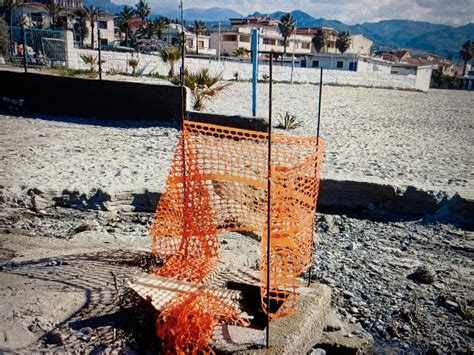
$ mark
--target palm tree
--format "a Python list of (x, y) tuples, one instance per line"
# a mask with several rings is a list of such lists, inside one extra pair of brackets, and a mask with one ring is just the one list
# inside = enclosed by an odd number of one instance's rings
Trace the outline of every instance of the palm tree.
[[(223, 90), (228, 87), (231, 83), (222, 83), (222, 74), (214, 76), (210, 75), (209, 69), (205, 68), (195, 73), (191, 73), (186, 70), (184, 74), (185, 82), (185, 86), (189, 88), (193, 95), (193, 109), (200, 112), (204, 107), (205, 102), (218, 95)], [(180, 85), (181, 81), (179, 76), (175, 76), (169, 79), (174, 85)]]
[(150, 39), (154, 36), (156, 32), (156, 28), (154, 22), (147, 22), (146, 24), (139, 29), (138, 34), (140, 38), (145, 38)]
[(125, 34), (125, 45), (128, 46), (129, 44), (130, 29), (129, 25), (129, 21), (133, 19), (135, 15), (134, 10), (132, 7), (128, 6), (124, 6), (118, 16), (119, 27), (120, 31), (124, 32)]
[(84, 10), (86, 15), (90, 22), (91, 32), (91, 48), (94, 48), (94, 34), (95, 22), (99, 19), (103, 12), (100, 8), (96, 8), (95, 6), (91, 5), (89, 7), (85, 7)]
[(160, 17), (154, 20), (154, 25), (158, 39), (161, 39), (163, 32), (164, 31), (167, 29), (171, 22), (169, 18), (161, 16)]
[(463, 61), (464, 61), (463, 72), (463, 76), (467, 75), (466, 74), (467, 67), (467, 63), (473, 59), (474, 55), (474, 43), (469, 40), (463, 44), (460, 52), (460, 56)]
[(9, 17), (9, 23), (10, 27), (13, 26), (13, 18), (12, 13), (17, 4), (17, 1), (15, 0), (6, 0), (4, 3), (6, 7), (7, 5)]
[(232, 54), (237, 57), (241, 57), (239, 58), (242, 59), (247, 56), (249, 52), (250, 51), (243, 47), (238, 47), (240, 48), (235, 49)]
[(174, 68), (176, 64), (181, 58), (181, 51), (179, 48), (173, 47), (165, 47), (160, 53), (161, 58), (165, 63), (169, 63), (171, 67), (169, 73), (169, 77), (173, 77), (175, 76), (175, 72)]
[(287, 13), (287, 14), (282, 15), (280, 19), (280, 23), (278, 25), (278, 29), (284, 40), (284, 55), (286, 55), (287, 49), (287, 41), (288, 39), (292, 34), (295, 29), (296, 25), (296, 21), (294, 17), (293, 17), (291, 13)]
[(343, 31), (338, 34), (338, 37), (336, 41), (336, 47), (341, 53), (345, 53), (350, 46), (352, 39), (351, 33), (347, 31)]
[(199, 34), (202, 34), (206, 29), (205, 24), (201, 21), (194, 21), (193, 28), (193, 30), (196, 35), (196, 54), (199, 54)]
[(317, 53), (318, 53), (322, 50), (321, 49), (325, 47), (327, 43), (327, 36), (326, 32), (322, 29), (318, 29), (315, 34), (312, 40), (313, 45)]
[(55, 0), (50, 0), (48, 4), (47, 3), (47, 7), (50, 17), (51, 26), (53, 29), (56, 28), (57, 24), (58, 16), (61, 9), (56, 3)]
[(146, 19), (147, 19), (151, 12), (151, 10), (149, 4), (144, 0), (139, 0), (139, 1), (135, 6), (135, 12), (137, 16), (141, 18), (142, 22), (142, 27), (144, 27)]

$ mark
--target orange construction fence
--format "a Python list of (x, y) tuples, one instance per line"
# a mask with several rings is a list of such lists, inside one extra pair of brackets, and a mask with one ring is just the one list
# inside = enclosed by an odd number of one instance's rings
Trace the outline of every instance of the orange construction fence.
[[(313, 229), (323, 153), (323, 143), (321, 139), (271, 134), (272, 147), (270, 172), (268, 168), (268, 144), (269, 134), (265, 133), (189, 121), (184, 121), (182, 134), (177, 147), (164, 192), (158, 205), (152, 229), (153, 252), (166, 260), (165, 264), (156, 274), (198, 284), (213, 270), (219, 258), (219, 234), (230, 231), (251, 231), (261, 234), (261, 258), (260, 262), (262, 307), (267, 315), (273, 318), (293, 314), (296, 307), (297, 287), (297, 277), (312, 265)], [(176, 351), (203, 351), (202, 345), (210, 340), (210, 330), (217, 324), (226, 320), (238, 324), (244, 324), (236, 312), (207, 294), (195, 294), (184, 296), (172, 301), (161, 313), (158, 323), (158, 333), (168, 348), (175, 346)], [(186, 319), (203, 317), (207, 331), (192, 332), (186, 324)], [(270, 197), (270, 255), (267, 255), (267, 226), (268, 178), (271, 182)], [(267, 289), (267, 257), (270, 265), (270, 287)], [(278, 310), (268, 310), (267, 296), (271, 305), (279, 305)], [(185, 311), (186, 317), (179, 317)]]

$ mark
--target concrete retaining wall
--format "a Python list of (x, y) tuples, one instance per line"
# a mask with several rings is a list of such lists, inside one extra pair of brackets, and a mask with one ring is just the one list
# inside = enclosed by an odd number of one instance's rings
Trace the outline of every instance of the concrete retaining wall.
[[(459, 223), (468, 228), (474, 228), (474, 200), (470, 200), (457, 195), (451, 196), (441, 193), (420, 190), (413, 187), (409, 187), (402, 189), (389, 185), (380, 185), (366, 182), (323, 179), (321, 183), (317, 211), (322, 213), (349, 214), (368, 218), (411, 219), (418, 219), (424, 216), (442, 222)], [(88, 209), (154, 212), (162, 191), (123, 191), (119, 193), (113, 193), (99, 189), (93, 189), (89, 191), (40, 191), (36, 189), (25, 189), (21, 195), (11, 194), (5, 191), (0, 190), (0, 203), (13, 207), (26, 207), (35, 210), (43, 210), (49, 207), (57, 206), (84, 210)]]

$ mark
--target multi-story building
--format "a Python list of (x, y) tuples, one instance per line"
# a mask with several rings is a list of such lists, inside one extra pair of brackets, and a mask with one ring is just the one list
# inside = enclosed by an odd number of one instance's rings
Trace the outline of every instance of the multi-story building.
[[(200, 33), (197, 37), (195, 33), (185, 30), (185, 44), (187, 52), (196, 52), (196, 47), (198, 47), (199, 54), (216, 55), (216, 50), (210, 48), (210, 36), (208, 36)], [(162, 38), (164, 42), (172, 45), (176, 45), (179, 41), (182, 31), (182, 27), (180, 24), (170, 23), (167, 28), (163, 31)]]
[[(278, 28), (279, 21), (264, 17), (249, 17), (251, 18), (234, 19), (230, 19), (230, 27), (219, 30), (216, 29), (211, 32), (211, 48), (219, 50), (224, 55), (231, 55), (237, 48), (251, 49), (251, 31), (255, 28), (259, 30), (259, 49), (262, 51), (273, 51), (278, 53), (282, 53), (286, 50), (288, 54), (294, 54), (298, 56), (307, 55), (317, 52), (312, 44), (312, 40), (318, 28), (297, 28), (295, 32), (287, 39), (286, 44)], [(373, 42), (361, 35), (353, 35), (351, 44), (346, 53), (366, 55), (370, 55)], [(331, 53), (335, 54), (340, 53), (336, 47), (336, 43), (338, 32), (330, 28), (323, 28), (327, 36), (327, 45), (319, 52), (324, 53)]]
[[(92, 45), (95, 49), (98, 44), (98, 36), (96, 31), (100, 29), (101, 35), (101, 43), (106, 44), (110, 43), (115, 39), (114, 30), (113, 15), (102, 13), (95, 24), (94, 29), (95, 33), (94, 38), (94, 43), (91, 44), (91, 35), (92, 29), (90, 21), (85, 15), (84, 6), (84, 0), (25, 0), (16, 2), (12, 7), (8, 6), (5, 0), (0, 7), (0, 15), (6, 19), (7, 23), (17, 27), (22, 21), (25, 26), (41, 29), (49, 29), (53, 27), (60, 30), (71, 30), (75, 32), (75, 40), (86, 45)], [(52, 1), (54, 1), (55, 9), (51, 9)], [(86, 30), (78, 30), (84, 26), (88, 29)], [(82, 31), (86, 35), (80, 35)]]
[[(351, 42), (350, 46), (345, 53), (365, 55), (370, 55), (372, 49), (373, 41), (359, 34), (351, 35)], [(340, 53), (336, 46), (336, 42), (338, 37), (338, 33), (335, 29), (323, 27), (322, 29), (326, 35), (327, 44), (320, 50), (320, 53), (331, 53), (335, 54)], [(301, 28), (296, 30), (296, 34), (309, 36), (312, 38), (320, 28)], [(316, 52), (315, 48), (312, 46), (311, 52)]]
[(284, 53), (286, 43), (286, 51), (288, 54), (303, 55), (311, 53), (311, 42), (312, 38), (306, 35), (293, 34), (285, 43), (284, 39), (278, 31), (278, 25), (279, 21), (263, 17), (254, 18), (230, 19), (230, 27), (211, 31), (210, 42), (211, 48), (219, 50), (222, 55), (230, 55), (239, 48), (243, 48), (249, 52), (251, 49), (251, 33), (253, 28), (259, 29), (259, 47), (261, 51)]

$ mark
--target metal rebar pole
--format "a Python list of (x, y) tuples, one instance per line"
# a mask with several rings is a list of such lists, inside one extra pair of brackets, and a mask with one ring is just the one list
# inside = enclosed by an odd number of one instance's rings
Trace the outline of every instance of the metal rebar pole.
[[(320, 71), (319, 96), (318, 105), (317, 123), (316, 134), (316, 142), (319, 150), (320, 123), (321, 117), (322, 92), (323, 82), (323, 69), (321, 66)], [(313, 249), (311, 252), (311, 265), (309, 269), (308, 276), (308, 288), (311, 284), (312, 280), (311, 281), (312, 276), (313, 260)], [(318, 161), (316, 160), (315, 172), (315, 176), (316, 176), (318, 167), (318, 165), (317, 167)], [(313, 232), (314, 234), (314, 230), (313, 228)]]
[(102, 80), (102, 66), (101, 47), (101, 32), (98, 24), (97, 28), (98, 44), (98, 58), (99, 76), (99, 80)]
[(267, 165), (268, 169), (267, 188), (267, 266), (266, 294), (267, 304), (267, 316), (266, 339), (266, 347), (269, 348), (270, 326), (270, 277), (271, 241), (271, 172), (271, 158), (272, 136), (271, 138), (272, 130), (272, 95), (273, 73), (273, 52), (270, 53), (269, 78), (269, 110), (268, 133), (268, 150)]
[(323, 69), (321, 66), (320, 70), (320, 74), (319, 93), (318, 111), (317, 124), (317, 130), (316, 134), (317, 140), (316, 142), (318, 146), (319, 144), (320, 129), (321, 109), (322, 98), (323, 78)]
[[(185, 77), (185, 38), (184, 15), (183, 0), (180, 1), (181, 29), (181, 62), (180, 75), (181, 95), (182, 105), (181, 128), (182, 131), (181, 136), (182, 162), (183, 190), (183, 230), (186, 234), (186, 219), (188, 204), (187, 188), (186, 173), (186, 156), (185, 127), (184, 122), (186, 119), (186, 100)], [(188, 249), (187, 245), (188, 241), (186, 238), (182, 238), (181, 244), (185, 243), (186, 247), (182, 249), (187, 253)]]
[(23, 45), (23, 56), (24, 72), (27, 73), (27, 53), (26, 34), (25, 27), (23, 24), (21, 27), (21, 33)]

